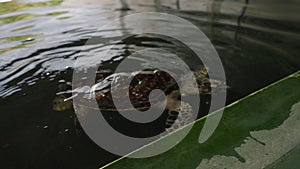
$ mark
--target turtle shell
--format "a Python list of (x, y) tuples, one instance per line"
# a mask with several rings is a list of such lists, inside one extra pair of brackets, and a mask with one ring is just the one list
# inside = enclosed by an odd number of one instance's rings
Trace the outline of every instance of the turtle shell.
[[(155, 69), (153, 70), (144, 70), (139, 72), (127, 73), (115, 73), (110, 75), (99, 73), (96, 77), (101, 77), (100, 86), (95, 91), (95, 97), (100, 109), (105, 110), (112, 110), (112, 111), (116, 110), (114, 103), (115, 100), (119, 105), (117, 106), (123, 110), (130, 110), (128, 101), (128, 97), (129, 97), (131, 104), (135, 109), (143, 111), (150, 108), (149, 96), (151, 92), (155, 89), (159, 89), (163, 91), (165, 95), (168, 95), (171, 91), (180, 90), (174, 78), (168, 73), (161, 70)], [(154, 103), (158, 103), (163, 102), (164, 96), (159, 94), (151, 98)], [(113, 100), (111, 90), (114, 90), (114, 101)], [(130, 83), (128, 83), (128, 79), (131, 79)]]

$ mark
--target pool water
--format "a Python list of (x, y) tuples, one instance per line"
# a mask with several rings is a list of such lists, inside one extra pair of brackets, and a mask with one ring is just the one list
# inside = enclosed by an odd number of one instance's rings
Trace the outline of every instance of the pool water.
[[(174, 50), (183, 56), (188, 55), (190, 51), (183, 49), (178, 50), (171, 44), (156, 37), (146, 36), (137, 36), (130, 40), (117, 41), (125, 31), (131, 31), (126, 28), (126, 21), (120, 21), (120, 29), (115, 29), (98, 32), (99, 28), (116, 18), (138, 12), (164, 12), (181, 17), (191, 22), (204, 32), (216, 49), (224, 66), (228, 86), (227, 105), (300, 69), (299, 53), (300, 27), (299, 2), (295, 0), (282, 1), (278, 0), (207, 0), (203, 1), (189, 0), (141, 0), (128, 1), (124, 0), (115, 1), (79, 0), (14, 0), (0, 2), (0, 129), (1, 133), (0, 148), (1, 165), (6, 168), (96, 168), (105, 165), (118, 157), (98, 147), (76, 124), (76, 117), (73, 109), (60, 112), (54, 111), (52, 107), (59, 85), (62, 81), (71, 82), (76, 60), (84, 64), (89, 58), (88, 52), (96, 52), (111, 46), (118, 41), (115, 49), (120, 53), (143, 48), (157, 48)], [(127, 54), (102, 58), (102, 69), (113, 69)], [(86, 45), (88, 39), (96, 36), (102, 39), (101, 43)], [(193, 69), (197, 69), (197, 65), (190, 59), (186, 60)]]

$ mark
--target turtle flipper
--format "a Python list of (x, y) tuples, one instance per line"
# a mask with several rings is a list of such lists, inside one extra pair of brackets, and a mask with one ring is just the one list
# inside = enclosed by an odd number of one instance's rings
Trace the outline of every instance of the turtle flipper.
[(168, 111), (169, 115), (167, 119), (165, 124), (167, 133), (170, 133), (176, 130), (181, 128), (186, 125), (192, 122), (193, 122), (193, 117), (194, 117), (193, 113), (192, 106), (188, 103), (181, 101), (181, 106), (178, 108), (171, 110)]

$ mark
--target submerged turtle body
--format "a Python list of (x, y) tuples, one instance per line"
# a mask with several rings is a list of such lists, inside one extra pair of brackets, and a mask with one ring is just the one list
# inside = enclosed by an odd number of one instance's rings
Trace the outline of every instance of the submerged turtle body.
[[(184, 103), (180, 100), (181, 96), (181, 92), (175, 78), (174, 80), (175, 75), (171, 75), (164, 71), (155, 69), (153, 70), (145, 70), (137, 72), (126, 73), (126, 72), (119, 73), (99, 72), (96, 75), (96, 84), (89, 89), (90, 94), (92, 94), (97, 101), (99, 109), (110, 111), (129, 111), (134, 109), (144, 111), (150, 108), (162, 107), (164, 102), (165, 101), (169, 116), (166, 121), (166, 129), (175, 126), (175, 128), (180, 128), (177, 126), (182, 126), (193, 121), (191, 117), (193, 116), (191, 105)], [(198, 87), (197, 93), (208, 94), (210, 93), (210, 88), (211, 84), (208, 78), (208, 73), (206, 69), (200, 71), (194, 72)], [(57, 111), (62, 111), (69, 108), (70, 99), (65, 99), (65, 97), (58, 95), (53, 107)], [(149, 101), (149, 94), (156, 89), (162, 90), (164, 94), (153, 94)], [(183, 86), (187, 86), (191, 83), (183, 79)], [(113, 104), (118, 102), (118, 108)], [(63, 98), (64, 102), (58, 100)]]
[[(111, 75), (107, 77), (98, 84), (95, 90), (95, 97), (98, 103), (100, 109), (104, 110), (108, 110), (112, 111), (117, 110), (114, 103), (118, 103), (118, 110), (131, 110), (132, 108), (143, 111), (148, 109), (152, 106), (158, 106), (164, 101), (164, 96), (160, 94), (152, 96), (152, 105), (150, 104), (149, 100), (149, 96), (152, 91), (156, 89), (162, 90), (167, 97), (179, 90), (179, 88), (175, 80), (171, 75), (166, 72), (159, 70), (146, 70), (142, 71), (133, 73), (116, 73)], [(112, 96), (112, 91), (110, 90), (114, 90), (114, 99)], [(130, 103), (127, 102), (129, 96)], [(134, 107), (129, 106), (130, 104)], [(130, 84), (128, 85), (129, 80)]]

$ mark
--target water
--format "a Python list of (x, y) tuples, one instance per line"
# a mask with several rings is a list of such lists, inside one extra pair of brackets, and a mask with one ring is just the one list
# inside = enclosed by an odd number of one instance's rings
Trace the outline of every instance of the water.
[[(53, 111), (52, 106), (60, 81), (71, 82), (74, 64), (77, 59), (84, 65), (89, 57), (87, 52), (79, 53), (83, 50), (95, 52), (110, 46), (126, 31), (126, 22), (120, 23), (120, 29), (106, 30), (95, 34), (98, 28), (117, 17), (139, 12), (165, 12), (185, 18), (200, 28), (211, 40), (218, 52), (224, 66), (228, 85), (231, 87), (228, 91), (227, 104), (232, 102), (283, 77), (300, 69), (299, 53), (300, 27), (299, 2), (295, 0), (282, 1), (274, 0), (261, 1), (257, 0), (223, 0), (216, 1), (210, 0), (202, 1), (186, 0), (178, 1), (174, 0), (134, 1), (104, 1), (98, 2), (94, 0), (83, 1), (77, 0), (56, 1), (38, 0), (20, 0), (0, 3), (0, 111), (1, 115), (0, 122), (1, 139), (0, 144), (1, 165), (6, 168), (96, 168), (104, 165), (117, 157), (101, 149), (82, 132), (78, 133), (74, 121), (75, 115), (72, 109), (62, 112)], [(124, 52), (144, 47), (176, 49), (161, 39), (143, 36), (120, 42), (115, 50)], [(124, 55), (103, 58), (103, 69), (109, 69), (114, 67)], [(104, 41), (100, 44), (84, 45), (91, 36), (98, 36)], [(184, 56), (190, 52), (183, 49), (176, 51)], [(186, 60), (196, 67), (191, 60)]]

